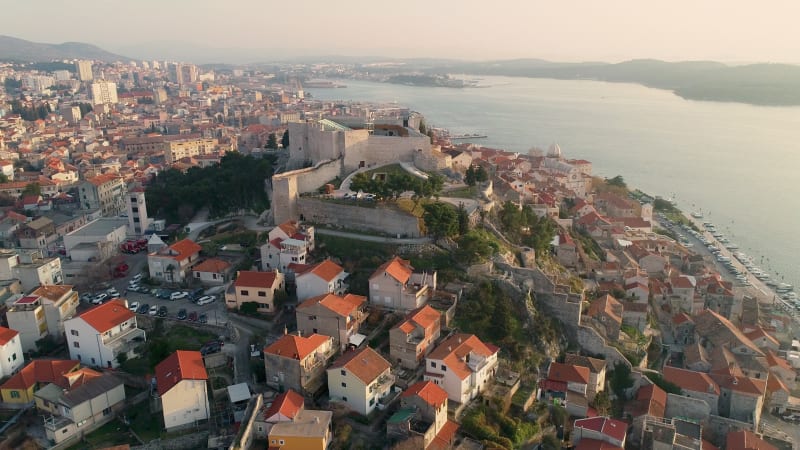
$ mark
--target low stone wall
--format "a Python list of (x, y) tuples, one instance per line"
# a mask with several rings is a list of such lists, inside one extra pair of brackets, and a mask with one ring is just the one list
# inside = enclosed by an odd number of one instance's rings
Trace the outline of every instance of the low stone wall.
[(665, 412), (665, 417), (670, 418), (686, 418), (703, 422), (707, 421), (710, 416), (711, 409), (707, 402), (703, 400), (696, 399), (674, 394), (668, 394)]
[(420, 237), (421, 235), (418, 218), (399, 210), (377, 204), (374, 208), (354, 206), (313, 198), (302, 197), (297, 199), (297, 207), (298, 213), (304, 221), (314, 223), (354, 230), (373, 232), (403, 237)]
[(577, 341), (581, 349), (585, 352), (595, 355), (603, 355), (608, 369), (612, 369), (617, 363), (621, 363), (632, 369), (631, 363), (615, 348), (606, 344), (602, 336), (594, 328), (583, 326), (579, 326), (577, 330)]

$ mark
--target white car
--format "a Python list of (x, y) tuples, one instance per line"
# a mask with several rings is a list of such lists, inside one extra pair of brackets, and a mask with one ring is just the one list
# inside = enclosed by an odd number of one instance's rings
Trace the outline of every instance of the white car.
[(105, 293), (101, 293), (96, 295), (92, 301), (92, 305), (93, 304), (97, 305), (103, 303), (103, 301), (107, 299), (109, 295)]
[(106, 291), (106, 292), (108, 296), (112, 298), (116, 298), (120, 297), (120, 295), (118, 291), (114, 288), (111, 288)]
[(188, 293), (184, 291), (177, 291), (170, 294), (170, 300), (173, 300), (171, 301), (182, 299), (188, 296)]
[(204, 296), (197, 300), (197, 306), (201, 306), (212, 303), (217, 299), (213, 296), (208, 295), (210, 296)]
[(139, 274), (134, 275), (129, 282), (137, 283), (142, 279), (143, 275), (141, 273), (137, 273)]
[(152, 305), (149, 309), (149, 315), (153, 316), (157, 315), (158, 310), (158, 306), (156, 305)]
[(133, 301), (129, 306), (129, 310), (135, 312), (137, 311), (140, 305), (141, 304), (137, 301)]

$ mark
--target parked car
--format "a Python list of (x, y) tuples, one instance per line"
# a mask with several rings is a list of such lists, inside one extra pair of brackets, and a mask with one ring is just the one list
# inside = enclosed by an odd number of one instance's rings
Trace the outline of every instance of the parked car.
[(150, 305), (146, 303), (145, 303), (141, 305), (137, 311), (138, 314), (148, 314), (148, 313), (150, 309)]
[(223, 345), (221, 341), (213, 341), (203, 345), (200, 350), (202, 357), (210, 354), (221, 352)]
[(205, 314), (200, 314), (198, 317), (197, 321), (202, 324), (208, 323), (207, 322), (207, 315)]
[(172, 302), (173, 301), (181, 299), (188, 297), (188, 293), (184, 291), (175, 291), (170, 294), (169, 298)]
[(197, 299), (201, 297), (204, 290), (202, 288), (198, 288), (193, 290), (188, 294), (188, 295), (191, 301), (195, 301)]
[(91, 303), (93, 299), (93, 297), (92, 295), (88, 293), (85, 293), (80, 295), (80, 301), (81, 301), (85, 303)]
[(108, 298), (108, 294), (104, 293), (100, 293), (96, 295), (92, 301), (92, 305), (93, 304), (97, 305), (102, 303)]
[(140, 303), (136, 301), (133, 301), (129, 306), (130, 311), (136, 312), (138, 309), (140, 305)]
[(158, 311), (158, 306), (156, 305), (154, 305), (150, 307), (149, 311), (149, 315), (153, 316), (157, 315)]
[(132, 285), (128, 285), (127, 290), (127, 291), (134, 292), (138, 292), (140, 287), (138, 284), (134, 284)]
[(189, 313), (187, 318), (188, 318), (189, 321), (197, 321), (198, 317), (198, 313), (195, 311), (193, 311)]
[(121, 296), (120, 295), (118, 291), (114, 288), (110, 288), (106, 291), (109, 297), (113, 298), (117, 298)]
[(161, 289), (156, 296), (161, 299), (170, 299), (171, 295), (172, 295), (172, 291), (165, 289)]
[(187, 317), (187, 313), (186, 309), (180, 309), (176, 316), (178, 320), (185, 320)]
[(196, 303), (197, 303), (197, 305), (201, 306), (212, 303), (217, 299), (213, 296), (208, 295), (210, 296), (204, 296), (198, 299)]
[(131, 278), (131, 281), (138, 283), (142, 278), (144, 276), (140, 273), (139, 273), (135, 275)]
[(161, 306), (158, 310), (158, 311), (157, 315), (160, 317), (166, 317), (168, 314), (168, 310), (166, 306)]
[(146, 294), (151, 292), (151, 290), (149, 287), (141, 285), (137, 291), (138, 292)]

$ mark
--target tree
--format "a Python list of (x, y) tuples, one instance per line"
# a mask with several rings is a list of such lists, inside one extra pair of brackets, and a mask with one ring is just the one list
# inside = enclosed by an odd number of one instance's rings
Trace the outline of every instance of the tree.
[(9, 181), (8, 177), (4, 174), (0, 173), (0, 183), (5, 183), (9, 182)]
[(485, 182), (489, 180), (488, 174), (486, 170), (482, 165), (478, 165), (475, 172), (475, 178), (477, 182)]
[(276, 149), (278, 148), (278, 144), (277, 137), (275, 133), (270, 133), (268, 137), (267, 144), (266, 142), (265, 148), (270, 149)]
[(469, 230), (469, 216), (463, 203), (459, 203), (457, 210), (459, 229), (459, 234), (462, 235), (466, 234)]
[(259, 304), (256, 302), (245, 302), (240, 306), (239, 310), (242, 314), (249, 315), (258, 315), (258, 308)]
[(427, 131), (428, 131), (426, 123), (423, 118), (422, 120), (421, 118), (419, 125), (419, 132), (424, 135), (427, 135)]
[(459, 261), (467, 264), (471, 264), (481, 262), (487, 259), (500, 248), (497, 244), (485, 231), (479, 230), (472, 230), (462, 235), (458, 241), (459, 246), (455, 253)]
[(29, 195), (37, 195), (35, 196), (41, 195), (41, 186), (36, 182), (29, 184), (25, 186), (21, 193), (22, 196)]
[(627, 186), (625, 182), (623, 177), (620, 175), (618, 175), (610, 179), (605, 180), (608, 185), (617, 187), (626, 188), (627, 188)]
[(610, 385), (616, 396), (621, 399), (626, 399), (626, 390), (634, 385), (634, 380), (630, 377), (631, 371), (629, 366), (621, 362), (617, 362), (615, 365), (613, 370), (610, 375)]
[(281, 140), (281, 145), (284, 149), (288, 149), (290, 144), (289, 137), (289, 132), (287, 128), (283, 134)]
[(456, 235), (459, 229), (458, 218), (458, 214), (454, 208), (447, 204), (439, 202), (424, 205), (425, 211), (423, 215), (426, 227), (435, 237), (447, 237)]
[(118, 363), (118, 364), (123, 365), (128, 359), (128, 354), (124, 352), (122, 352), (117, 355), (116, 359)]
[(548, 434), (543, 437), (541, 444), (541, 450), (559, 450), (562, 448), (561, 443), (557, 437), (553, 434)]
[(476, 174), (475, 167), (471, 165), (470, 165), (466, 171), (464, 180), (467, 185), (470, 186), (475, 186), (477, 180), (476, 179)]
[(599, 416), (608, 416), (611, 410), (611, 402), (607, 391), (604, 390), (596, 394), (593, 405)]

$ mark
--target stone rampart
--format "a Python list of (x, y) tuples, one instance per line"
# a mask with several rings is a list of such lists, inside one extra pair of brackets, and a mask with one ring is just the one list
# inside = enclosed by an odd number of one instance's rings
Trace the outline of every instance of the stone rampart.
[(279, 224), (289, 220), (299, 220), (297, 201), (300, 194), (316, 191), (320, 187), (332, 179), (342, 175), (342, 159), (336, 160), (327, 160), (319, 163), (313, 167), (295, 170), (274, 175), (272, 179), (272, 197), (271, 201), (274, 223)]
[(304, 221), (352, 230), (383, 233), (393, 236), (408, 237), (421, 237), (419, 219), (402, 211), (378, 204), (373, 208), (342, 204), (338, 202), (327, 201), (315, 198), (298, 198), (296, 202), (297, 217), (302, 216)]

